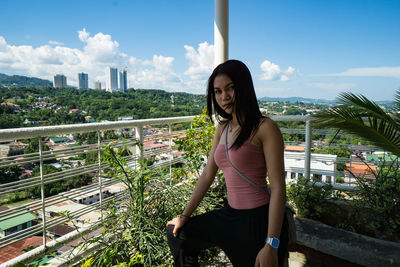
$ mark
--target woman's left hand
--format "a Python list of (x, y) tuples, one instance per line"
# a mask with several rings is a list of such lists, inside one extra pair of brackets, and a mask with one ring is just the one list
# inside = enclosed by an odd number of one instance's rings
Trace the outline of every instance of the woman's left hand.
[(278, 265), (278, 249), (273, 248), (267, 244), (259, 251), (259, 252), (256, 258), (256, 261), (255, 266), (258, 267), (277, 267)]

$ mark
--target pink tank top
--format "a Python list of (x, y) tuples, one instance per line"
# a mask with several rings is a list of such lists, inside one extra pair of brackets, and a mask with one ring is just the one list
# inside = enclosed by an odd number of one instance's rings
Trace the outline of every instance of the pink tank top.
[[(269, 201), (269, 195), (261, 191), (238, 175), (228, 162), (224, 144), (219, 144), (215, 152), (214, 157), (215, 162), (219, 168), (223, 171), (226, 183), (228, 202), (231, 207), (237, 209), (252, 209), (267, 204)], [(264, 154), (262, 149), (248, 142), (247, 142), (238, 149), (229, 149), (229, 157), (232, 163), (241, 173), (267, 191), (266, 176), (266, 166)], [(228, 144), (228, 149), (231, 145)]]

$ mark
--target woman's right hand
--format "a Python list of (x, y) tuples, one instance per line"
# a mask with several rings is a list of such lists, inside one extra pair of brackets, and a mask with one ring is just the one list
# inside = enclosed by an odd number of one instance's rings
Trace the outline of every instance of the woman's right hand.
[(173, 234), (176, 238), (179, 229), (185, 224), (188, 219), (188, 217), (185, 217), (180, 215), (167, 222), (167, 226), (172, 225), (174, 225)]

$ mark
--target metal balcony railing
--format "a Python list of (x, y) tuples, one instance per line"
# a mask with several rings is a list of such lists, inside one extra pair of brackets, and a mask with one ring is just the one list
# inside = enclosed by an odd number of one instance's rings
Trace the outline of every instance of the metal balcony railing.
[[(134, 165), (139, 160), (164, 153), (169, 155), (167, 160), (150, 167), (169, 166), (170, 170), (173, 164), (183, 160), (180, 158), (172, 158), (172, 139), (182, 136), (183, 132), (172, 132), (172, 125), (179, 123), (190, 123), (195, 116), (164, 118), (124, 121), (53, 126), (9, 129), (0, 130), (0, 143), (26, 139), (38, 139), (38, 152), (0, 158), (0, 168), (5, 168), (30, 164), (38, 164), (40, 170), (39, 175), (9, 183), (0, 184), (0, 195), (3, 199), (13, 193), (19, 192), (40, 186), (40, 199), (16, 206), (0, 212), (0, 223), (28, 213), (35, 214), (37, 218), (31, 227), (23, 227), (0, 237), (0, 249), (31, 236), (41, 234), (43, 238), (42, 245), (3, 264), (5, 266), (11, 266), (19, 262), (29, 262), (36, 259), (52, 250), (56, 249), (76, 238), (89, 229), (88, 225), (101, 225), (101, 219), (103, 215), (103, 208), (106, 203), (112, 200), (124, 198), (124, 189), (113, 193), (113, 197), (107, 197), (105, 190), (119, 185), (120, 181), (115, 178), (104, 178), (103, 174), (108, 165), (100, 160), (101, 154), (109, 140), (103, 140), (105, 131), (135, 128), (135, 135), (124, 139), (124, 145), (129, 145), (133, 151), (133, 155), (126, 158), (128, 164)], [(89, 191), (96, 199), (84, 205), (77, 205), (81, 208), (70, 211), (70, 215), (77, 218), (94, 212), (98, 216), (87, 225), (83, 225), (77, 230), (48, 242), (49, 228), (65, 223), (68, 219), (62, 216), (53, 216), (52, 210), (66, 202), (83, 200)], [(304, 166), (296, 169), (286, 165), (287, 171), (302, 172), (305, 177), (310, 177), (310, 170), (311, 161), (319, 160), (318, 156), (311, 155), (312, 141), (312, 130), (311, 126), (312, 116), (270, 116), (277, 121), (306, 121), (305, 130), (289, 129), (282, 129), (282, 133), (295, 134), (305, 134), (305, 152), (295, 156), (300, 160), (304, 160)], [(65, 135), (73, 135), (93, 132), (97, 133), (97, 143), (77, 145), (65, 148), (43, 151), (43, 138)], [(52, 183), (87, 174), (92, 176), (93, 183), (46, 198), (46, 186)], [(161, 139), (169, 144), (157, 150), (145, 149), (140, 150), (136, 144), (137, 140), (142, 146), (147, 141)], [(64, 158), (64, 166), (60, 172), (44, 174), (45, 163), (52, 160), (59, 162)], [(73, 161), (67, 158), (75, 158), (88, 153), (96, 153), (94, 162), (73, 166)], [(158, 133), (144, 136), (145, 127), (154, 127), (159, 126)], [(319, 134), (332, 134), (332, 131), (315, 131)], [(337, 189), (352, 189), (352, 187), (345, 187), (338, 185)], [(117, 142), (116, 147), (123, 145)], [(325, 175), (335, 175), (330, 172)]]

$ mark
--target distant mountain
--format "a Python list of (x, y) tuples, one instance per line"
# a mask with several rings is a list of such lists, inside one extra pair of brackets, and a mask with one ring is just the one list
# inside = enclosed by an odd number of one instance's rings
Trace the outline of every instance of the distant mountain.
[[(336, 100), (315, 99), (310, 98), (296, 97), (281, 98), (277, 97), (276, 98), (268, 97), (264, 97), (259, 99), (257, 99), (262, 101), (279, 102), (287, 102), (292, 103), (301, 102), (305, 103), (324, 104), (336, 104)], [(373, 101), (380, 105), (386, 105), (390, 106), (393, 105), (393, 101), (389, 100), (381, 100), (377, 101)]]
[(334, 100), (317, 99), (298, 97), (291, 97), (283, 98), (275, 97), (277, 98), (269, 97), (265, 97), (258, 99), (262, 101), (281, 102), (287, 102), (294, 103), (298, 102), (309, 103), (313, 103), (330, 104), (334, 104), (337, 102)]
[(12, 87), (10, 86), (17, 87), (47, 87), (52, 86), (52, 82), (43, 79), (32, 77), (31, 77), (16, 75), (9, 76), (5, 74), (0, 73), (0, 87)]

